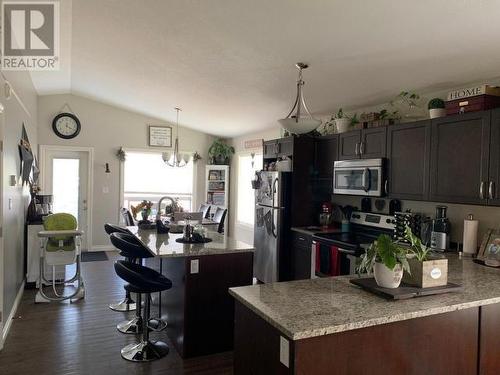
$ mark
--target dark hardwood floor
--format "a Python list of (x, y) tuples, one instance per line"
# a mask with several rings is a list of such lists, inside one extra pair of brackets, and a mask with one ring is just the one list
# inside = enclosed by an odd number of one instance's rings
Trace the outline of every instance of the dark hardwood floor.
[(124, 293), (122, 282), (115, 274), (112, 263), (117, 257), (115, 253), (108, 253), (109, 260), (81, 263), (86, 285), (86, 299), (72, 304), (66, 303), (34, 304), (34, 290), (26, 290), (7, 339), (0, 354), (0, 375), (35, 375), (63, 375), (76, 374), (80, 375), (149, 374), (232, 374), (233, 357), (231, 352), (183, 360), (174, 349), (165, 333), (151, 333), (152, 338), (164, 340), (172, 348), (167, 357), (150, 363), (133, 363), (123, 360), (120, 355), (120, 349), (136, 340), (135, 336), (121, 334), (115, 329), (116, 323), (135, 313), (116, 313), (108, 308), (109, 302), (121, 299)]

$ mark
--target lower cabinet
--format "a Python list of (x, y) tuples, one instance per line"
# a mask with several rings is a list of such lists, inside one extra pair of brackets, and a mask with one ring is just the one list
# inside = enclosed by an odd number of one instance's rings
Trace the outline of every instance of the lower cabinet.
[(311, 278), (312, 244), (312, 237), (308, 235), (297, 232), (292, 232), (291, 262), (291, 279), (294, 280), (308, 279)]

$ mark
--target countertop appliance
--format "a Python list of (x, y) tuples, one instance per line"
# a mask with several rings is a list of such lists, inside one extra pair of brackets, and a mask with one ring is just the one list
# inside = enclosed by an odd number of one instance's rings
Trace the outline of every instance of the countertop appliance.
[(383, 195), (386, 181), (384, 175), (384, 159), (380, 158), (376, 159), (362, 159), (338, 161), (334, 161), (333, 182), (333, 194), (353, 195), (370, 196), (379, 197)]
[(266, 283), (280, 281), (286, 279), (287, 261), (288, 263), (287, 245), (288, 233), (290, 229), (290, 198), (292, 173), (288, 172), (263, 171), (259, 173), (261, 182), (259, 188), (255, 190), (255, 200), (256, 204), (255, 211), (254, 242), (254, 276), (260, 281)]
[[(317, 234), (312, 237), (316, 247), (316, 272), (320, 275), (330, 275), (334, 276), (341, 275), (354, 274), (357, 260), (380, 234), (386, 234), (392, 237), (395, 227), (395, 220), (393, 216), (355, 211), (351, 215), (349, 232), (322, 234)], [(336, 267), (337, 269), (332, 270), (332, 266)], [(332, 256), (338, 259), (332, 260)]]
[(449, 249), (450, 241), (450, 236), (451, 226), (449, 221), (447, 217), (447, 206), (438, 205), (436, 208), (436, 217), (432, 222), (431, 241), (430, 245), (432, 249), (439, 251), (444, 251)]

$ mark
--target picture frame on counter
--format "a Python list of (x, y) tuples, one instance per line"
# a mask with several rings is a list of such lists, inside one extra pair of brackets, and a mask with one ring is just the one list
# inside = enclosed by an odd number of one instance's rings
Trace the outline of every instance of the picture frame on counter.
[(500, 229), (492, 229), (488, 229), (483, 238), (477, 257), (481, 261), (486, 262), (487, 259), (493, 257), (500, 260)]
[(164, 125), (148, 125), (149, 145), (151, 147), (163, 147), (172, 148), (172, 127)]

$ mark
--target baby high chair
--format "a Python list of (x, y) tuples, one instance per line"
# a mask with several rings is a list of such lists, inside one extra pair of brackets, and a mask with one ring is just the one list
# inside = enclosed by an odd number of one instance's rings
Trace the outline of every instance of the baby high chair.
[[(47, 216), (43, 221), (44, 230), (37, 233), (40, 240), (40, 269), (38, 286), (39, 290), (36, 295), (35, 300), (36, 303), (55, 301), (61, 301), (69, 299), (72, 302), (84, 298), (85, 293), (83, 279), (81, 275), (80, 252), (82, 231), (77, 229), (77, 220), (73, 215), (65, 213), (58, 213)], [(75, 275), (70, 279), (56, 280), (55, 272), (56, 266), (66, 266), (76, 264), (76, 268)], [(70, 294), (64, 294), (64, 287), (77, 281), (76, 290)], [(52, 279), (48, 280), (45, 275), (45, 264), (52, 268)], [(44, 290), (44, 285), (51, 285), (53, 292), (48, 295)], [(57, 290), (58, 284), (63, 289), (61, 293)]]

